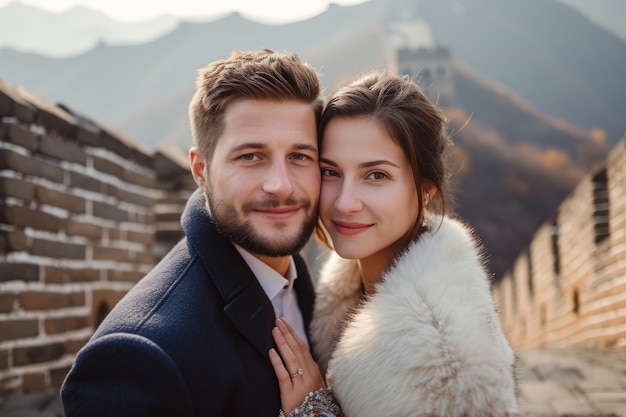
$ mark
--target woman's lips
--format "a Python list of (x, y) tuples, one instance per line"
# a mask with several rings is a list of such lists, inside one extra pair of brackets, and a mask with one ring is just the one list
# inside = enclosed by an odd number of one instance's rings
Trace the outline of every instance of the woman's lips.
[(357, 223), (353, 222), (333, 221), (333, 225), (337, 232), (343, 235), (347, 236), (351, 236), (356, 235), (370, 228), (372, 224)]

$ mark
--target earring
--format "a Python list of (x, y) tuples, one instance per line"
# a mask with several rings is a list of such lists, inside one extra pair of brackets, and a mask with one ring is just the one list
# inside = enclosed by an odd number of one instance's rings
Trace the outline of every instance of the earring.
[(429, 192), (426, 192), (425, 206), (427, 207), (429, 205), (430, 201), (430, 196)]

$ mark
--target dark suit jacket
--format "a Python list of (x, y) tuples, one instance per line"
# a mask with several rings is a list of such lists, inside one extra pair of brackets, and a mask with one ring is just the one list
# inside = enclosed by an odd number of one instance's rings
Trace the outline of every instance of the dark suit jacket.
[[(278, 385), (268, 357), (268, 349), (275, 347), (271, 334), (275, 318), (273, 307), (256, 278), (231, 243), (218, 233), (209, 216), (202, 193), (198, 191), (190, 198), (182, 217), (182, 224), (186, 237), (145, 277), (119, 302), (99, 327), (89, 342), (79, 353), (62, 387), (62, 396), (66, 417), (83, 416), (163, 416), (171, 417), (194, 416), (277, 416), (280, 405)], [(298, 274), (295, 286), (306, 329), (310, 323), (314, 295), (310, 276), (300, 255), (295, 257)]]

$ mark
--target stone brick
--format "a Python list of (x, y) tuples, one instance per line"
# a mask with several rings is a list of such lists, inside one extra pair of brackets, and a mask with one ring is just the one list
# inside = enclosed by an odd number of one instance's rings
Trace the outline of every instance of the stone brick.
[(93, 289), (92, 294), (92, 310), (90, 318), (90, 322), (94, 329), (95, 330), (106, 316), (126, 293), (125, 291)]
[(45, 310), (81, 306), (85, 305), (85, 295), (83, 291), (67, 293), (47, 291), (33, 291), (27, 290), (20, 294), (20, 303), (24, 310)]
[(124, 172), (125, 172), (125, 168), (118, 164), (112, 161), (96, 156), (92, 156), (93, 161), (93, 165), (95, 169), (104, 173), (114, 176), (118, 178), (123, 178)]
[(176, 212), (162, 212), (155, 215), (157, 223), (158, 222), (180, 222), (180, 218), (182, 213)]
[(31, 157), (24, 156), (8, 149), (0, 149), (0, 166), (4, 166), (7, 169), (20, 172), (26, 175), (48, 179), (53, 182), (62, 183), (64, 178), (63, 170), (58, 166), (53, 165), (45, 161)]
[(148, 233), (133, 231), (127, 231), (127, 239), (128, 241), (140, 243), (146, 245), (150, 245), (154, 243), (155, 239), (155, 233)]
[(155, 199), (150, 197), (146, 195), (139, 194), (121, 189), (118, 194), (117, 197), (121, 200), (129, 203), (134, 204), (145, 207), (153, 207), (156, 203)]
[(125, 159), (130, 159), (132, 155), (132, 148), (122, 141), (117, 133), (113, 134), (106, 130), (101, 131), (101, 146), (113, 152), (119, 156)]
[(53, 232), (59, 232), (63, 220), (57, 217), (50, 214), (35, 210), (22, 206), (4, 205), (0, 204), (0, 223), (4, 223), (19, 227), (29, 227), (37, 230), (41, 230)]
[(69, 173), (70, 181), (70, 186), (76, 188), (102, 193), (104, 191), (105, 187), (104, 183), (96, 178), (85, 175), (77, 172), (72, 171)]
[(40, 203), (62, 208), (76, 214), (81, 214), (85, 213), (86, 207), (86, 202), (84, 198), (59, 191), (53, 190), (43, 187), (37, 187), (35, 192), (37, 199)]
[(20, 388), (21, 384), (21, 376), (11, 372), (7, 372), (3, 374), (5, 375), (0, 374), (0, 398), (6, 398), (10, 394), (17, 392)]
[(50, 386), (57, 389), (61, 387), (63, 383), (65, 378), (70, 371), (70, 367), (65, 367), (61, 368), (54, 368), (50, 370)]
[(19, 95), (15, 87), (0, 77), (0, 115), (5, 116), (15, 116), (21, 121), (27, 123), (32, 123), (35, 117), (36, 109)]
[(134, 222), (147, 225), (152, 225), (156, 223), (156, 217), (154, 213), (135, 213), (137, 214), (133, 217)]
[(23, 375), (22, 384), (22, 388), (24, 393), (38, 393), (44, 391), (48, 387), (46, 381), (46, 373), (27, 373)]
[(60, 138), (49, 135), (45, 135), (40, 137), (40, 152), (43, 154), (53, 158), (82, 165), (86, 165), (87, 157), (86, 153), (78, 146), (76, 144), (66, 140), (61, 140)]
[(139, 271), (131, 271), (109, 270), (107, 276), (110, 281), (129, 282), (135, 283), (139, 281), (145, 274)]
[(9, 319), (7, 320), (0, 320), (0, 342), (34, 337), (38, 336), (39, 332), (38, 319)]
[(19, 347), (15, 348), (13, 352), (13, 362), (14, 366), (22, 366), (53, 361), (62, 357), (66, 352), (64, 343), (60, 342), (51, 343), (42, 345)]
[(2, 262), (0, 265), (0, 282), (16, 281), (29, 282), (35, 282), (39, 281), (39, 267), (38, 265), (22, 263), (6, 263)]
[(7, 197), (13, 197), (22, 200), (26, 203), (30, 203), (34, 197), (34, 185), (30, 182), (19, 179), (9, 178), (0, 178), (0, 195)]
[(69, 282), (94, 282), (100, 280), (101, 271), (97, 269), (89, 268), (82, 268), (78, 269), (68, 269), (66, 272), (67, 278)]
[(152, 174), (148, 175), (144, 173), (138, 173), (128, 170), (126, 170), (124, 177), (124, 181), (137, 185), (149, 188), (156, 188), (156, 184), (157, 182), (155, 176)]
[(128, 211), (121, 209), (114, 205), (106, 203), (100, 202), (93, 202), (93, 215), (101, 218), (124, 222), (129, 220), (129, 215)]
[(64, 275), (64, 269), (62, 268), (50, 266), (43, 266), (43, 278), (44, 282), (49, 283), (62, 283), (66, 282)]
[(74, 354), (78, 353), (80, 349), (85, 346), (88, 341), (89, 341), (89, 337), (85, 337), (87, 338), (75, 339), (71, 339), (66, 341), (66, 351), (70, 354)]
[(135, 261), (137, 264), (146, 265), (154, 265), (156, 262), (155, 256), (150, 253), (146, 252), (136, 252), (135, 255)]
[(85, 259), (86, 253), (86, 248), (84, 244), (68, 243), (60, 241), (55, 241), (37, 238), (33, 238), (31, 253), (34, 255), (48, 257), (56, 259)]
[(12, 311), (13, 311), (15, 303), (17, 299), (17, 294), (13, 293), (0, 293), (0, 313), (8, 313)]
[(88, 223), (70, 220), (66, 223), (66, 234), (69, 236), (82, 236), (88, 238), (92, 240), (98, 240), (102, 238), (103, 228), (100, 226)]
[(57, 317), (49, 318), (44, 321), (44, 326), (46, 334), (50, 335), (54, 334), (63, 333), (73, 330), (81, 329), (89, 326), (88, 322), (87, 317), (83, 316), (66, 316), (64, 317)]
[(38, 143), (37, 136), (29, 130), (21, 125), (15, 124), (7, 125), (7, 129), (4, 137), (7, 141), (27, 149), (31, 151), (35, 151), (38, 147)]
[(17, 86), (16, 89), (20, 96), (39, 110), (36, 115), (36, 119), (38, 123), (47, 127), (47, 129), (51, 129), (57, 132), (62, 136), (70, 136), (76, 125), (76, 119), (58, 106), (34, 92), (22, 86)]
[(14, 231), (0, 231), (0, 235), (3, 239), (5, 243), (6, 247), (6, 252), (19, 252), (27, 250), (28, 246), (28, 239), (24, 232), (20, 230), (16, 230)]
[(6, 350), (0, 350), (0, 371), (8, 369), (9, 363), (9, 352)]
[(121, 262), (128, 262), (133, 260), (133, 252), (127, 249), (118, 248), (112, 247), (98, 246), (94, 246), (93, 249), (93, 256), (92, 254), (94, 260), (107, 260)]

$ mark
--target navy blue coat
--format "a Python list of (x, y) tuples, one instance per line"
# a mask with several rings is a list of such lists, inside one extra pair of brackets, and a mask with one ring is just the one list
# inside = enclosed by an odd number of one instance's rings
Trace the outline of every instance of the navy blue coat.
[[(117, 417), (162, 416), (172, 417), (195, 416), (260, 416), (277, 417), (280, 406), (279, 389), (267, 352), (274, 345), (271, 333), (275, 319), (274, 309), (254, 275), (231, 243), (218, 233), (209, 216), (202, 193), (198, 191), (190, 198), (181, 220), (186, 237), (174, 247), (150, 273), (145, 277), (115, 306), (77, 357), (61, 391), (66, 417), (85, 416), (113, 416)], [(302, 258), (295, 255), (298, 276), (295, 286), (306, 329), (311, 321), (314, 294), (311, 279)]]

